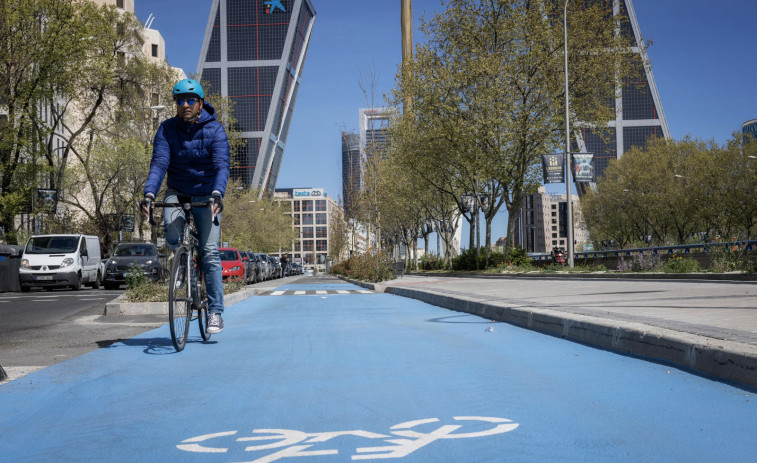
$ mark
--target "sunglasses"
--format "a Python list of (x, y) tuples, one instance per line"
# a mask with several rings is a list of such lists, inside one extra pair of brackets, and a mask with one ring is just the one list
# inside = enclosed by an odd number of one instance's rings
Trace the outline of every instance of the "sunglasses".
[(196, 98), (187, 98), (183, 99), (176, 99), (175, 101), (177, 106), (183, 106), (185, 102), (190, 106), (192, 106), (199, 100)]

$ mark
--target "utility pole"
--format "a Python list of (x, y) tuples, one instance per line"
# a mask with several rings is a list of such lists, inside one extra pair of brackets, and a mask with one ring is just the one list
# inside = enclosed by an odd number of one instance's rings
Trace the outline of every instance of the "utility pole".
[[(402, 43), (402, 55), (403, 77), (407, 79), (407, 65), (412, 59), (413, 34), (412, 33), (412, 0), (401, 0), (401, 21)], [(406, 92), (404, 96), (403, 107), (403, 113), (408, 114), (412, 113), (412, 96)]]

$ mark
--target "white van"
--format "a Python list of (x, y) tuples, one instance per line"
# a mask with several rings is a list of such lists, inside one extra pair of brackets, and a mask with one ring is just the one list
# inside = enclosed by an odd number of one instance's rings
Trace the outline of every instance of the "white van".
[(71, 235), (46, 235), (32, 236), (25, 245), (21, 259), (19, 273), (20, 285), (22, 292), (28, 292), (33, 287), (44, 287), (50, 289), (57, 287), (69, 287), (78, 291), (83, 283), (99, 290), (102, 279), (101, 271), (100, 242), (99, 237), (94, 236), (69, 234)]

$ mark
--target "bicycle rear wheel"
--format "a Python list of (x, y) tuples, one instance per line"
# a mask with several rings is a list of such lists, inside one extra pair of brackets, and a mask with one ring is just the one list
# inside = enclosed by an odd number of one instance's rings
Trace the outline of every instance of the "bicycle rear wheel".
[(189, 253), (187, 248), (182, 246), (176, 250), (174, 257), (169, 285), (169, 321), (172, 341), (176, 351), (182, 351), (186, 343), (191, 317), (190, 300), (189, 263)]

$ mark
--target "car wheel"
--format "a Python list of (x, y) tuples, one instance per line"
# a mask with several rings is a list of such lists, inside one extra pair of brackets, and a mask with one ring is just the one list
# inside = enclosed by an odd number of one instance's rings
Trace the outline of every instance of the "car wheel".
[(92, 288), (95, 289), (100, 289), (101, 285), (101, 275), (99, 271), (98, 271), (95, 282), (92, 284)]
[(81, 274), (77, 274), (75, 282), (71, 286), (72, 290), (77, 291), (81, 289), (82, 281), (82, 279)]

